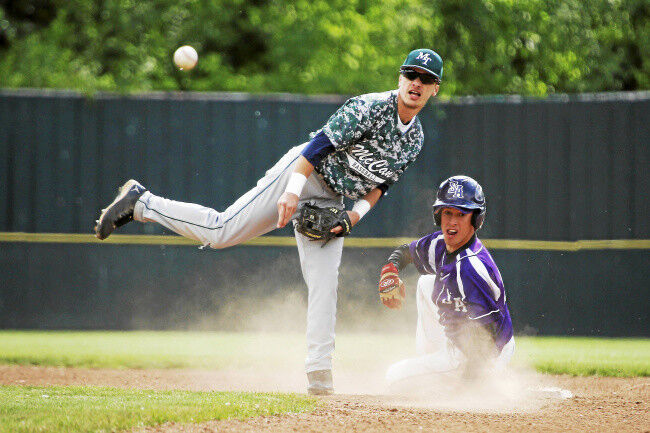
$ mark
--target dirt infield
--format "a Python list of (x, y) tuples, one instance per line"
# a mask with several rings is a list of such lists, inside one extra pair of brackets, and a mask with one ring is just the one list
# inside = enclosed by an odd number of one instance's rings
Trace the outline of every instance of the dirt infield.
[[(545, 399), (533, 407), (490, 409), (472, 407), (469, 411), (459, 406), (443, 408), (430, 402), (407, 400), (402, 397), (342, 394), (321, 398), (322, 406), (312, 413), (253, 418), (244, 421), (230, 420), (210, 422), (196, 425), (180, 425), (170, 424), (138, 431), (143, 432), (402, 432), (465, 432), (469, 431), (502, 432), (555, 432), (560, 431), (591, 432), (650, 432), (649, 400), (650, 394), (650, 378), (578, 378), (563, 376), (540, 376), (540, 381), (553, 384), (572, 391), (575, 397), (565, 400)], [(101, 386), (165, 390), (174, 389), (209, 391), (222, 390), (293, 391), (301, 392), (304, 388), (302, 376), (292, 377), (278, 386), (277, 376), (270, 374), (265, 377), (255, 376), (248, 371), (148, 370), (121, 370), (10, 366), (0, 366), (0, 385), (68, 385)]]

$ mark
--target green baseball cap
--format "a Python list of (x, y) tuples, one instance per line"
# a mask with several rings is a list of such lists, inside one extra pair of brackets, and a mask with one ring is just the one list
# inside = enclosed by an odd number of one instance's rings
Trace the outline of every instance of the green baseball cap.
[(435, 52), (433, 50), (421, 48), (422, 49), (417, 49), (410, 52), (401, 67), (401, 70), (408, 69), (415, 67), (422, 69), (435, 76), (440, 80), (442, 79), (443, 71), (443, 62), (441, 57)]

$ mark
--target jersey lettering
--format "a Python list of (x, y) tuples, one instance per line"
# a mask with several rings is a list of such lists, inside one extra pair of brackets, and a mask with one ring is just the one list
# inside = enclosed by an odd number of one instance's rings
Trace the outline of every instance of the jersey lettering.
[(454, 301), (455, 311), (460, 312), (466, 312), (468, 311), (463, 301), (458, 297), (454, 297)]
[(385, 182), (389, 178), (395, 174), (388, 166), (388, 162), (384, 160), (376, 160), (372, 152), (360, 144), (355, 144), (349, 152), (347, 156), (348, 162), (350, 166), (353, 170), (374, 182), (381, 183)]
[(347, 157), (350, 168), (359, 174), (372, 181), (377, 183), (381, 183), (385, 182), (385, 180), (371, 172), (358, 161), (349, 154), (347, 154)]
[(394, 171), (389, 168), (389, 163), (385, 160), (381, 159), (377, 160), (369, 149), (360, 144), (355, 144), (350, 151), (351, 156), (362, 165), (366, 167), (368, 171), (376, 175), (381, 176), (380, 178), (384, 180), (394, 175)]

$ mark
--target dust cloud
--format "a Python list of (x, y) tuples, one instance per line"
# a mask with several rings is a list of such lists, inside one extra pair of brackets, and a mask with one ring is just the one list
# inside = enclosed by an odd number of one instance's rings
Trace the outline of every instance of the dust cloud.
[[(416, 315), (414, 299), (408, 299), (403, 311), (388, 311), (378, 302), (348, 301), (339, 310), (333, 368), (335, 390), (338, 395), (360, 395), (373, 396), (388, 405), (428, 408), (444, 411), (511, 413), (535, 411), (552, 399), (567, 398), (567, 393), (553, 386), (552, 378), (544, 377), (520, 365), (497, 372), (485, 370), (472, 377), (447, 377), (443, 375), (420, 376), (398, 389), (388, 387), (385, 377), (388, 367), (395, 362), (415, 356), (415, 327)], [(225, 324), (231, 329), (233, 323), (238, 323), (237, 330), (246, 335), (247, 343), (239, 352), (240, 361), (224, 369), (238, 383), (233, 387), (239, 390), (304, 393), (307, 385), (303, 364), (306, 354), (306, 289), (297, 286), (261, 299), (254, 297), (233, 299), (223, 305), (218, 316), (195, 326), (201, 328), (211, 328)]]
[[(414, 272), (405, 272), (403, 276), (407, 289), (407, 298), (402, 309), (395, 311), (383, 307), (377, 295), (377, 265), (382, 259), (360, 254), (354, 261), (341, 269), (337, 307), (336, 344), (333, 360), (334, 387), (337, 394), (374, 396), (390, 405), (434, 408), (440, 410), (490, 412), (514, 412), (535, 410), (548, 398), (558, 398), (561, 393), (539, 375), (520, 366), (494, 374), (480, 373), (479, 377), (451, 379), (443, 376), (418, 377), (413, 386), (397, 390), (387, 388), (386, 371), (395, 362), (416, 356), (415, 334), (417, 315), (415, 295), (418, 275)], [(229, 281), (237, 290), (205, 292), (210, 282), (198, 280), (184, 288), (185, 293), (207, 294), (202, 301), (176, 306), (185, 330), (240, 333), (236, 350), (229, 358), (230, 364), (218, 366), (214, 388), (227, 387), (234, 390), (276, 392), (305, 392), (307, 384), (304, 368), (306, 341), (307, 288), (296, 270), (297, 260), (290, 261), (282, 255), (270, 259), (263, 271), (258, 267), (255, 273), (248, 272)]]
[(485, 373), (480, 377), (470, 381), (460, 378), (449, 378), (432, 376), (426, 377), (420, 377), (417, 385), (410, 388), (403, 388), (398, 392), (390, 394), (394, 404), (398, 406), (428, 408), (443, 411), (489, 413), (523, 413), (537, 411), (552, 400), (560, 400), (572, 397), (571, 392), (552, 385), (552, 378), (542, 376), (524, 368), (508, 368), (499, 372)]

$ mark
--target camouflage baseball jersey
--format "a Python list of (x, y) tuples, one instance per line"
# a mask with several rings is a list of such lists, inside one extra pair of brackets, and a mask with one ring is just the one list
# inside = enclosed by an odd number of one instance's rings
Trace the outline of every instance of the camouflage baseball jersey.
[(415, 160), (423, 145), (423, 133), (420, 121), (416, 116), (405, 133), (400, 130), (397, 112), (397, 90), (388, 92), (367, 94), (351, 98), (332, 115), (322, 129), (333, 145), (335, 150), (322, 159), (315, 169), (335, 192), (354, 200), (362, 197), (381, 184), (391, 185), (397, 181), (409, 164)]

